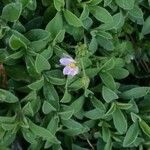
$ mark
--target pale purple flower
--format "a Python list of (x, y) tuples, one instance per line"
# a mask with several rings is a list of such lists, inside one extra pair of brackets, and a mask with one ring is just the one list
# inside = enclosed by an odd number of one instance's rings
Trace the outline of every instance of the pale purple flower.
[(65, 56), (59, 60), (61, 64), (61, 65), (65, 66), (63, 70), (63, 74), (65, 75), (69, 75), (74, 76), (79, 73), (79, 69), (77, 65), (76, 66), (76, 62), (72, 57), (68, 56)]

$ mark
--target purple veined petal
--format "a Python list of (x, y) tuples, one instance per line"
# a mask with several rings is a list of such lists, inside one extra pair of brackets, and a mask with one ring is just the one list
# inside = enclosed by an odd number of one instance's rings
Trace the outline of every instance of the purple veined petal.
[(79, 73), (79, 68), (78, 67), (72, 68), (70, 66), (66, 66), (63, 70), (63, 74), (66, 75), (74, 76)]
[(70, 72), (70, 75), (73, 76), (77, 75), (79, 72), (79, 68), (77, 67), (73, 68), (72, 69)]
[(70, 75), (70, 73), (72, 70), (72, 68), (68, 66), (66, 66), (63, 70), (63, 74), (66, 75)]
[(62, 58), (59, 60), (62, 66), (63, 65), (65, 66), (70, 64), (72, 63), (75, 63), (75, 59), (74, 61), (73, 58), (69, 57), (71, 58), (67, 57), (69, 58), (65, 57), (63, 58)]

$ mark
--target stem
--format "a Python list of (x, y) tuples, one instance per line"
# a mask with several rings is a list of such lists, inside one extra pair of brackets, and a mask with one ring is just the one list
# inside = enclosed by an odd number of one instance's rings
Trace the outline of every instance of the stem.
[(68, 78), (69, 78), (68, 76), (66, 81), (65, 88), (67, 92), (68, 90)]
[(69, 10), (70, 4), (70, 0), (66, 0), (66, 9)]
[(93, 150), (94, 150), (94, 148), (90, 141), (88, 140), (90, 139), (86, 139), (87, 141), (87, 142), (92, 149)]
[(81, 64), (83, 72), (83, 77), (87, 77), (86, 76), (84, 65), (82, 58), (81, 60)]
[(65, 83), (65, 88), (68, 92), (68, 86), (69, 80), (72, 78), (69, 76), (67, 76), (66, 85)]

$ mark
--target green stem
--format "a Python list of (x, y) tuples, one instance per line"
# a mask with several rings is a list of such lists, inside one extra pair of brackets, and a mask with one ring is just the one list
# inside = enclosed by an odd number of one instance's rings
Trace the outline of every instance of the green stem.
[(81, 59), (81, 64), (83, 72), (83, 77), (86, 77), (85, 69), (83, 61), (83, 59)]
[(69, 78), (68, 76), (66, 81), (65, 88), (66, 92), (68, 89), (68, 78)]
[(68, 90), (68, 85), (69, 81), (71, 78), (69, 75), (66, 80), (65, 89), (67, 92)]
[(66, 9), (69, 10), (70, 4), (70, 0), (66, 0)]

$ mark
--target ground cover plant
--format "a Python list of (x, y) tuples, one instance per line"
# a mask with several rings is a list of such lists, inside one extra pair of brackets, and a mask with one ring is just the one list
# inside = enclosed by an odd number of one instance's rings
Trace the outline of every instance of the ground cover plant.
[(150, 149), (150, 47), (150, 0), (0, 0), (0, 150), (42, 150), (46, 149), (53, 150), (124, 150), (146, 150)]

